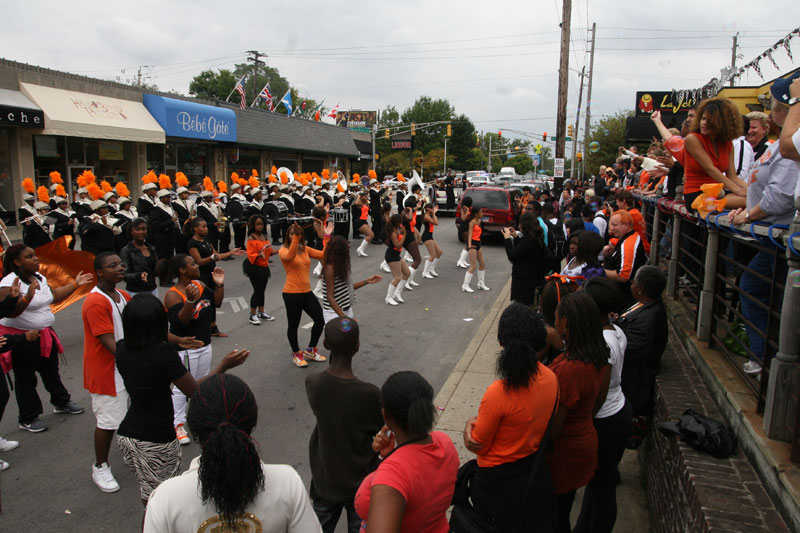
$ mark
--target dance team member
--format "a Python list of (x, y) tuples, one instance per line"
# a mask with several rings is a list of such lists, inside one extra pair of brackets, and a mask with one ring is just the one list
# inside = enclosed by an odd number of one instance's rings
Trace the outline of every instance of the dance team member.
[(432, 203), (425, 204), (425, 213), (423, 219), (423, 231), (421, 239), (428, 251), (428, 256), (426, 259), (422, 277), (430, 279), (439, 276), (435, 269), (436, 265), (443, 254), (442, 250), (433, 235), (435, 227), (439, 224), (437, 214), (438, 210), (438, 206)]
[(351, 207), (352, 211), (353, 229), (353, 236), (355, 237), (360, 233), (363, 237), (362, 241), (356, 251), (359, 257), (368, 257), (365, 251), (368, 245), (372, 242), (374, 235), (368, 223), (370, 206), (369, 205), (369, 195), (367, 191), (362, 191), (355, 199)]
[(484, 212), (483, 208), (474, 210), (470, 212), (468, 234), (470, 238), (469, 243), (469, 258), (470, 264), (464, 278), (462, 286), (462, 291), (470, 293), (475, 292), (469, 285), (477, 266), (478, 270), (478, 281), (477, 288), (480, 290), (491, 290), (485, 284), (485, 266), (481, 244), (482, 229), (481, 224)]
[(460, 240), (465, 243), (465, 247), (461, 253), (458, 261), (457, 266), (461, 268), (469, 268), (469, 263), (467, 262), (469, 258), (470, 239), (469, 238), (469, 226), (470, 214), (473, 202), (472, 197), (468, 196), (463, 199), (463, 200), (456, 216), (458, 217), (458, 232)]
[[(380, 242), (385, 243), (388, 237), (387, 230), (387, 226), (392, 215), (392, 207), (390, 201), (384, 201), (382, 204), (381, 217), (382, 221), (381, 228), (381, 232), (379, 236)], [(380, 265), (380, 269), (387, 273), (391, 273), (391, 270), (385, 258)]]
[(384, 225), (387, 236), (385, 241), (387, 248), (384, 259), (389, 266), (393, 277), (392, 281), (387, 289), (387, 293), (385, 301), (388, 305), (397, 305), (405, 302), (402, 298), (402, 291), (410, 274), (409, 266), (401, 256), (402, 246), (407, 237), (406, 231), (403, 221), (403, 215), (397, 214), (391, 216)]

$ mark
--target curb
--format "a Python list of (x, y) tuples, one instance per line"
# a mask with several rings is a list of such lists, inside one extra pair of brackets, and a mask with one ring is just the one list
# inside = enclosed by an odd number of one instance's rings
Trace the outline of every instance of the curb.
[[(493, 325), (509, 302), (511, 281), (510, 277), (504, 287), (500, 290), (496, 299), (462, 356), (456, 364), (447, 379), (434, 399), (435, 404), (441, 413), (446, 411), (453, 396), (460, 384), (467, 370), (487, 336)], [(438, 428), (438, 418), (436, 426)]]

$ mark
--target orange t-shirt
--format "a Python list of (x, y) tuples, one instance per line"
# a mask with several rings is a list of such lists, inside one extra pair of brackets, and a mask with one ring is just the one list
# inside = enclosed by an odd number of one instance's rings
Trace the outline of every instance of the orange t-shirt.
[[(248, 239), (246, 247), (247, 257), (251, 264), (261, 267), (269, 267), (269, 258), (272, 253), (272, 249), (268, 240), (263, 241), (256, 239)], [(263, 249), (265, 257), (259, 256)]]
[(633, 224), (634, 230), (641, 239), (646, 254), (649, 254), (650, 250), (650, 243), (647, 238), (647, 229), (645, 221), (641, 212), (637, 209), (633, 208), (633, 209), (628, 210), (633, 220)]
[(483, 445), (477, 456), (478, 466), (487, 467), (513, 462), (528, 456), (537, 451), (545, 432), (557, 398), (559, 389), (558, 380), (552, 370), (540, 364), (537, 373), (532, 378), (528, 387), (511, 390), (507, 390), (501, 380), (495, 380), (487, 389), (481, 401), (478, 413), (478, 418), (471, 437)]
[[(684, 151), (684, 194), (696, 193), (700, 191), (700, 185), (707, 183), (715, 183), (716, 181), (707, 174), (700, 165), (685, 148)], [(700, 133), (690, 133), (687, 137), (694, 135), (699, 139), (705, 151), (712, 163), (720, 172), (725, 173), (728, 169), (730, 154), (733, 148), (733, 144), (729, 142), (722, 143), (718, 148), (719, 152), (715, 157), (712, 141)]]
[(638, 186), (639, 190), (643, 190), (647, 184), (650, 178), (649, 174), (646, 170), (642, 170), (640, 174), (640, 178)]
[[(99, 337), (105, 334), (114, 334), (114, 323), (112, 313), (121, 313), (121, 306), (115, 310), (104, 295), (96, 292), (90, 292), (86, 297), (83, 303), (81, 312), (84, 332), (83, 362), (84, 386), (90, 393), (112, 396), (116, 396), (115, 371), (115, 356), (100, 342)], [(130, 296), (126, 291), (117, 289), (126, 302), (130, 300)]]
[(288, 248), (284, 246), (280, 248), (279, 255), (286, 272), (286, 280), (282, 292), (287, 293), (306, 293), (311, 291), (309, 278), (310, 272), (310, 262), (312, 258), (322, 260), (324, 248), (328, 241), (327, 236), (323, 241), (323, 252), (306, 246), (303, 247), (302, 251), (298, 251), (300, 236), (294, 236), (290, 245)]

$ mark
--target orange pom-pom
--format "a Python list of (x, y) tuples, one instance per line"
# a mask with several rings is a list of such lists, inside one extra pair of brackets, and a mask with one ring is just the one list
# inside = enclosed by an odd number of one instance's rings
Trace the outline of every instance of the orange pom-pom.
[(276, 175), (277, 175), (278, 171), (276, 166), (274, 164), (271, 168), (271, 174)]
[(368, 175), (370, 179), (377, 179), (377, 175), (375, 171), (371, 169), (368, 171)]
[(277, 183), (277, 178), (272, 174), (271, 173), (268, 177), (268, 182), (271, 183)]
[(228, 190), (227, 185), (224, 181), (221, 180), (217, 182), (217, 187), (220, 193), (225, 193), (226, 195)]
[(355, 172), (352, 176), (352, 181), (359, 181), (360, 177), (360, 175), (356, 173)]
[(279, 175), (280, 179), (282, 184), (288, 184), (289, 180), (288, 181), (288, 176), (286, 171), (281, 171)]
[(150, 170), (149, 172), (142, 177), (142, 180), (143, 184), (156, 183), (158, 183), (158, 178), (154, 171)]
[(77, 179), (77, 183), (80, 188), (86, 188), (90, 184), (95, 182), (96, 178), (92, 171), (86, 170), (80, 174)]
[(47, 187), (43, 186), (39, 186), (37, 190), (37, 194), (39, 201), (47, 203), (49, 202), (49, 196)]
[(65, 189), (62, 184), (57, 184), (56, 189), (56, 195), (62, 197), (62, 198), (66, 198), (66, 194)]
[(330, 175), (330, 172), (328, 168), (322, 170), (322, 178), (327, 179), (329, 179)]
[(53, 171), (49, 173), (51, 184), (63, 184), (63, 179), (61, 178), (61, 174), (57, 171)]
[(248, 180), (250, 187), (255, 188), (259, 187), (260, 183), (259, 179), (255, 176), (251, 176)]
[(125, 183), (121, 182), (117, 182), (115, 185), (115, 189), (118, 196), (122, 197), (126, 197), (130, 198), (130, 192), (128, 188)]
[(238, 183), (239, 177), (238, 173), (234, 172), (232, 172), (231, 175), (231, 181), (234, 183)]
[(322, 182), (322, 179), (318, 177), (316, 181), (316, 185), (319, 186), (321, 186)]
[(176, 172), (175, 176), (175, 180), (178, 187), (188, 187), (189, 183), (189, 181), (185, 174), (182, 172)]
[(113, 190), (113, 188), (109, 182), (105, 180), (102, 180), (100, 184), (101, 187), (104, 193), (105, 193), (109, 192)]
[(204, 190), (209, 191), (214, 191), (214, 185), (211, 179), (207, 176), (205, 176), (203, 182)]
[(257, 170), (256, 169), (252, 169), (251, 174), (252, 177), (254, 177), (258, 178), (259, 174)]
[(158, 184), (160, 189), (169, 189), (172, 187), (171, 180), (169, 176), (165, 174), (160, 174), (158, 178)]
[(35, 185), (32, 179), (33, 178), (28, 177), (22, 180), (22, 186), (24, 190), (28, 193), (33, 193), (35, 189)]
[(87, 187), (87, 191), (90, 197), (94, 200), (102, 199), (104, 193), (100, 187), (96, 183), (92, 182)]

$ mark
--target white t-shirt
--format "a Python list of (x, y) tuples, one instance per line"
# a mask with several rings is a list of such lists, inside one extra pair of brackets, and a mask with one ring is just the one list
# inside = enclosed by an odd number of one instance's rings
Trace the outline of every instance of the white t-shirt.
[(573, 257), (560, 273), (560, 275), (570, 277), (576, 277), (581, 276), (586, 263), (578, 263), (576, 258)]
[[(0, 324), (10, 327), (25, 330), (40, 330), (51, 326), (55, 323), (55, 318), (49, 306), (53, 301), (53, 295), (45, 277), (38, 273), (39, 279), (39, 289), (35, 291), (33, 298), (24, 311), (18, 316), (14, 318), (4, 318), (0, 320)], [(0, 287), (10, 287), (18, 276), (13, 273), (8, 273), (0, 282)], [(20, 298), (24, 297), (28, 290), (29, 285), (20, 279)]]
[[(293, 468), (287, 465), (262, 465), (265, 489), (247, 507), (243, 519), (246, 525), (246, 531), (261, 531), (265, 533), (306, 533), (321, 532), (321, 526), (314, 512), (301, 478)], [(148, 503), (145, 518), (144, 533), (188, 532), (210, 533), (221, 527), (221, 519), (211, 503), (203, 504), (199, 495), (198, 478), (199, 456), (192, 460), (189, 468), (184, 474), (164, 481), (153, 492)]]
[[(734, 167), (739, 170), (738, 175), (739, 178), (746, 182), (748, 181), (750, 174), (750, 170), (754, 162), (754, 152), (752, 147), (745, 137), (742, 136), (732, 141), (734, 149)], [(743, 152), (741, 166), (740, 165), (740, 152)]]
[(605, 217), (600, 215), (596, 215), (592, 223), (598, 228), (601, 237), (605, 237), (606, 231), (608, 225), (608, 221)]
[[(119, 303), (116, 302), (96, 285), (90, 292), (99, 294), (107, 300), (110, 306), (113, 325), (114, 327), (114, 335), (115, 341), (121, 341), (124, 337), (124, 332), (122, 324), (122, 313), (127, 303), (126, 299), (120, 291), (115, 289), (120, 299)], [(114, 375), (116, 392), (125, 391), (124, 381), (119, 372), (115, 363), (114, 370)]]
[(627, 346), (627, 340), (623, 331), (618, 326), (613, 325), (614, 330), (603, 329), (603, 335), (610, 350), (609, 362), (612, 366), (610, 380), (607, 397), (603, 405), (595, 416), (595, 418), (606, 418), (615, 414), (624, 407), (625, 402), (625, 398), (621, 388), (621, 377), (625, 351)]

